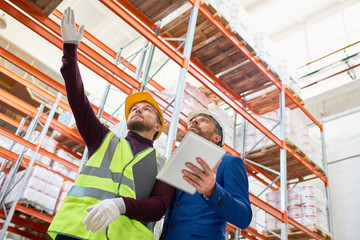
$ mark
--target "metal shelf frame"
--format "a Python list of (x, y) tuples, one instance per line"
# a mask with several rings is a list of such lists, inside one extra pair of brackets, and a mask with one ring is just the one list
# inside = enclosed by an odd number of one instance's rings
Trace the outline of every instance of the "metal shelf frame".
[[(282, 180), (281, 189), (282, 187), (281, 196), (282, 202), (281, 210), (285, 216), (279, 219), (283, 221), (282, 239), (287, 239), (287, 222), (292, 222), (294, 226), (295, 226), (312, 236), (319, 238), (319, 236), (287, 217), (286, 204), (286, 152), (288, 152), (301, 162), (304, 165), (327, 184), (327, 178), (317, 171), (289, 146), (287, 146), (284, 140), (284, 129), (282, 125), (282, 132), (281, 141), (270, 133), (263, 129), (261, 123), (255, 127), (257, 127), (276, 144), (280, 147)], [(205, 9), (200, 7), (201, 13), (205, 15), (226, 37), (238, 47), (241, 52), (249, 58), (249, 60), (253, 62), (281, 91), (281, 97), (280, 102), (283, 106), (280, 109), (285, 109), (285, 94), (292, 99), (295, 103), (320, 129), (322, 132), (322, 126), (288, 91), (282, 83), (278, 80), (253, 56), (247, 50), (237, 39), (233, 37), (231, 33), (224, 27), (211, 15)], [(158, 47), (160, 48), (167, 49), (150, 31), (137, 23), (136, 19), (127, 18), (126, 13), (121, 7), (121, 3), (116, 4), (115, 1), (99, 0), (120, 17), (155, 44), (158, 43)], [(180, 66), (185, 67), (184, 61), (188, 64), (186, 57), (182, 62), (176, 58), (179, 56), (173, 55), (170, 49), (170, 53), (166, 52), (173, 60), (178, 62)], [(190, 1), (196, 8), (200, 6), (199, 1)], [(252, 117), (247, 116), (240, 111), (240, 114), (249, 121)], [(131, 8), (132, 13), (137, 10)], [(253, 123), (257, 121), (250, 121)]]
[[(193, 58), (184, 51), (184, 56), (173, 49), (180, 47), (176, 42), (166, 41), (166, 33), (162, 39), (155, 33), (156, 25), (127, 1), (99, 0), (106, 6), (141, 34), (150, 42), (182, 67), (183, 71), (188, 72), (206, 86), (245, 119), (251, 123), (281, 148), (282, 156), (286, 156), (286, 152), (292, 155), (325, 183), (327, 188), (327, 177), (323, 175), (307, 162), (289, 146), (287, 146), (283, 138), (279, 139), (247, 112), (241, 104), (245, 102), (240, 97), (197, 60)], [(79, 61), (128, 95), (135, 90), (140, 90), (142, 84), (120, 69), (86, 45), (82, 42), (78, 48), (96, 62), (96, 64), (83, 54), (79, 53)], [(323, 131), (322, 125), (304, 108), (264, 66), (244, 46), (201, 5), (199, 1), (189, 0), (199, 12), (205, 16), (212, 23), (251, 61), (279, 88), (284, 96), (290, 97), (307, 116)], [(62, 50), (62, 41), (56, 36), (9, 4), (4, 1), (0, 8), (39, 34)], [(250, 194), (250, 202), (286, 223), (290, 223), (316, 239), (322, 239), (317, 235), (288, 217), (285, 210), (280, 211), (272, 207), (252, 194)], [(60, 26), (40, 13), (26, 2), (13, 0), (11, 2), (25, 11), (42, 24), (60, 36)], [(176, 126), (180, 119), (179, 130), (185, 132), (186, 116), (180, 111), (177, 103), (174, 107), (170, 106), (165, 113), (165, 119)], [(25, 68), (42, 81), (65, 95), (65, 90), (63, 86), (40, 72), (30, 68), (25, 64), (21, 64), (21, 68)], [(89, 33), (85, 31), (84, 36), (101, 48), (113, 57), (115, 52), (102, 43)], [(243, 236), (255, 239), (253, 235), (263, 240), (267, 238), (252, 229), (242, 231)], [(264, 176), (271, 181), (277, 181), (257, 166), (248, 162), (245, 164)], [(151, 85), (160, 91), (165, 90), (151, 78), (146, 77)], [(165, 108), (169, 104), (159, 96), (153, 93), (160, 105)], [(0, 55), (10, 60), (9, 53), (4, 49), (0, 48)], [(249, 175), (253, 176), (265, 185), (269, 184), (252, 172), (248, 171)], [(229, 153), (240, 157), (240, 154), (228, 146), (225, 146)], [(124, 59), (123, 64), (125, 64), (135, 73), (137, 69)], [(17, 106), (30, 116), (34, 116), (34, 112)], [(180, 114), (176, 122), (169, 116)], [(62, 14), (56, 10), (53, 14), (60, 18)], [(17, 104), (10, 99), (6, 98), (12, 106)], [(280, 188), (287, 187), (283, 179)], [(167, 142), (169, 147), (172, 141), (170, 135)], [(103, 114), (103, 118), (107, 119), (110, 115)], [(107, 69), (100, 68), (97, 63)], [(171, 127), (174, 132), (176, 127)], [(285, 171), (286, 169), (286, 157), (285, 159)], [(1, 97), (4, 92), (0, 92)], [(271, 186), (272, 189), (277, 189)]]

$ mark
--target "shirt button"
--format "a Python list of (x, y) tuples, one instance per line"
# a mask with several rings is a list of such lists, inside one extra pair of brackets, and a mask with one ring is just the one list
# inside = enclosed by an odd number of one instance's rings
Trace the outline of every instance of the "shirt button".
[(180, 205), (178, 201), (175, 205), (178, 207)]
[(171, 229), (175, 226), (173, 224), (170, 224), (170, 229)]

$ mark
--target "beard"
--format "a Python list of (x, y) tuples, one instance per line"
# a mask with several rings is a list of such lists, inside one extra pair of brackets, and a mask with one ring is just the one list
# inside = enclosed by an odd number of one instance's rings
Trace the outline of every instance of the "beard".
[(211, 139), (211, 133), (202, 131), (200, 128), (196, 127), (195, 126), (195, 130), (194, 128), (191, 128), (187, 131), (190, 131), (210, 141)]
[(144, 123), (143, 121), (131, 120), (127, 122), (127, 126), (128, 130), (139, 132), (147, 132), (153, 129), (153, 125)]

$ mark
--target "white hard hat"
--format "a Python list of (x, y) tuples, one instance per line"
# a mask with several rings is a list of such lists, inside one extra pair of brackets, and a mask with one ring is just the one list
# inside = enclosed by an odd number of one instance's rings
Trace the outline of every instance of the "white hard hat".
[(225, 135), (224, 132), (224, 127), (225, 127), (224, 123), (219, 115), (213, 112), (206, 109), (197, 109), (199, 110), (195, 110), (189, 113), (187, 119), (187, 127), (189, 128), (191, 124), (191, 120), (197, 116), (203, 114), (209, 116), (213, 121), (216, 127), (217, 128), (222, 139), (221, 140), (219, 143), (216, 143), (220, 146), (223, 146), (224, 142)]

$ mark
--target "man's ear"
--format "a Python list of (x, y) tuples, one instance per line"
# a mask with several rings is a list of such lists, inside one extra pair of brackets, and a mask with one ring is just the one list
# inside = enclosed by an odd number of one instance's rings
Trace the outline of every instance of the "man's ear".
[(218, 134), (214, 134), (216, 135), (212, 138), (214, 143), (219, 143), (222, 139), (222, 137)]
[(161, 125), (158, 123), (157, 122), (154, 126), (154, 130), (158, 131), (157, 132), (161, 130)]

